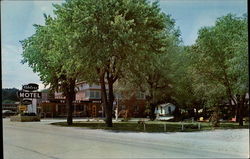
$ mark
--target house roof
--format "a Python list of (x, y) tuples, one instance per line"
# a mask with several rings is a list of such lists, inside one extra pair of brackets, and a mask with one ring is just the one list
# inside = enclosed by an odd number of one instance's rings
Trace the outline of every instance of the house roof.
[(165, 107), (172, 106), (176, 106), (171, 103), (163, 103), (165, 104), (161, 104), (157, 106)]

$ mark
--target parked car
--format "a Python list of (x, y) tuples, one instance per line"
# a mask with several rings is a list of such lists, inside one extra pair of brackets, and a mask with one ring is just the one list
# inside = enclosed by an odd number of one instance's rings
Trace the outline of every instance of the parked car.
[(24, 113), (22, 113), (21, 116), (36, 116), (36, 113), (30, 112), (31, 113), (26, 112)]
[(2, 110), (2, 116), (3, 118), (15, 115), (17, 113), (11, 110)]

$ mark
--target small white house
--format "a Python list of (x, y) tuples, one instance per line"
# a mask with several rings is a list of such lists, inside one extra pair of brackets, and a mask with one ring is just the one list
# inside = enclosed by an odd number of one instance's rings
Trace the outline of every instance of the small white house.
[[(162, 120), (160, 119), (164, 120), (167, 120), (172, 118), (172, 113), (175, 111), (176, 106), (170, 103), (165, 103), (167, 104), (163, 104), (156, 106), (155, 110), (156, 118), (157, 119)], [(171, 118), (169, 118), (170, 116)]]

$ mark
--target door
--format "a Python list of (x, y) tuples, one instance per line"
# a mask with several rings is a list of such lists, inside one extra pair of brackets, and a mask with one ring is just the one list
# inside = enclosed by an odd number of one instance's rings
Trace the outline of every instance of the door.
[(92, 116), (95, 117), (96, 117), (97, 114), (96, 105), (93, 105), (92, 108)]

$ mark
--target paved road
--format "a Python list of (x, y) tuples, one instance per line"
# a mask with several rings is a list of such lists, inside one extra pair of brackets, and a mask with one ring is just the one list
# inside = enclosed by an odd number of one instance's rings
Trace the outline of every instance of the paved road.
[(222, 130), (191, 133), (120, 133), (102, 130), (94, 130), (82, 128), (74, 128), (60, 127), (49, 125), (52, 120), (44, 120), (40, 122), (10, 122), (8, 118), (3, 120), (4, 153), (5, 159), (70, 159), (93, 158), (175, 158), (240, 158), (249, 158), (249, 133), (248, 129), (236, 130)]

